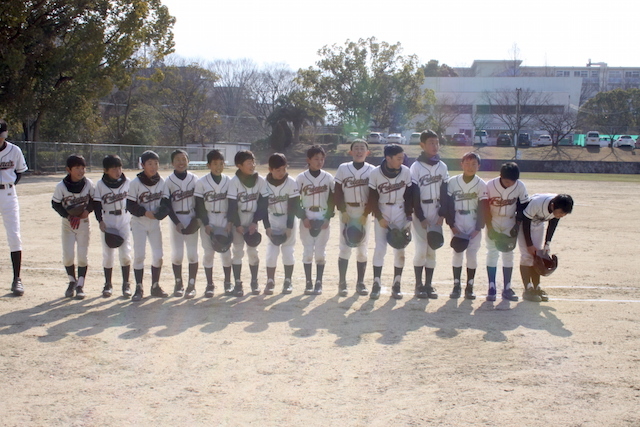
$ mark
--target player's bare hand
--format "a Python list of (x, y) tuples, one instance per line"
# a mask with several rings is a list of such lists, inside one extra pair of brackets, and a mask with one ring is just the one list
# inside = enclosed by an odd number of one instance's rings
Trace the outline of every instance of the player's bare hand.
[(285, 232), (285, 233), (287, 237), (287, 239), (290, 238), (290, 237), (292, 233), (292, 229), (287, 228)]
[(454, 235), (458, 235), (462, 233), (460, 231), (457, 227), (453, 226), (455, 227), (451, 227), (451, 230)]
[(155, 216), (155, 215), (152, 211), (148, 210), (146, 210), (144, 216), (150, 219), (156, 219)]
[(310, 220), (307, 218), (306, 217), (303, 221), (303, 224), (305, 228), (310, 229), (311, 227)]
[(258, 227), (256, 223), (251, 223), (248, 229), (249, 234), (254, 234), (257, 230)]
[(442, 226), (444, 222), (444, 217), (439, 217), (437, 223), (435, 223), (439, 226)]
[(527, 252), (533, 256), (535, 256), (537, 250), (535, 246), (532, 245), (527, 247)]
[(103, 220), (99, 224), (99, 228), (101, 232), (105, 232), (106, 230), (106, 225)]
[(229, 233), (230, 233), (233, 227), (233, 224), (230, 222), (228, 222), (225, 228), (226, 232)]
[(389, 226), (389, 224), (387, 220), (383, 218), (379, 220), (379, 224), (382, 228), (387, 229)]
[(480, 232), (479, 230), (474, 230), (470, 235), (470, 240), (476, 237)]
[(237, 226), (236, 229), (237, 233), (242, 234), (243, 236), (245, 231), (243, 226)]
[(68, 219), (70, 223), (71, 228), (75, 230), (76, 229), (78, 229), (80, 224), (81, 218), (79, 217), (73, 216), (69, 216)]
[(203, 228), (205, 229), (205, 233), (208, 235), (210, 235), (212, 233), (213, 227), (211, 225), (207, 225)]
[(368, 216), (366, 215), (362, 215), (360, 218), (360, 223), (361, 225), (365, 225), (367, 222)]
[(329, 220), (325, 219), (321, 228), (322, 230), (323, 228), (323, 230), (328, 228), (330, 223)]
[(265, 231), (265, 233), (270, 239), (272, 235), (272, 230), (271, 228), (267, 228)]
[(181, 231), (185, 228), (184, 226), (180, 221), (179, 223), (175, 225), (176, 229), (179, 232), (183, 232)]
[(429, 223), (427, 219), (426, 219), (422, 221), (421, 220), (421, 224), (422, 228), (427, 229), (429, 225)]

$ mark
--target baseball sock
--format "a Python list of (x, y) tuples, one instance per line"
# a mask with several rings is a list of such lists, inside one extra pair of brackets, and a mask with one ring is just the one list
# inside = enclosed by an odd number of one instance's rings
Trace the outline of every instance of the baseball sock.
[(136, 284), (137, 285), (141, 285), (143, 281), (143, 274), (144, 270), (142, 269), (134, 269), (134, 276)]
[(104, 268), (105, 283), (107, 284), (111, 284), (112, 282), (112, 275), (113, 269), (111, 268)]
[(364, 281), (364, 277), (366, 270), (367, 262), (357, 262), (357, 283), (363, 283)]
[(267, 279), (269, 280), (273, 280), (275, 279), (275, 275), (276, 267), (268, 267), (266, 268), (267, 274)]
[(231, 267), (223, 267), (224, 275), (225, 277), (224, 281), (226, 282), (230, 282), (231, 280)]
[(403, 267), (394, 267), (394, 279), (399, 276), (401, 276), (403, 271)]
[[(161, 272), (161, 267), (156, 267), (152, 266), (151, 268), (152, 286), (158, 285), (159, 283)], [(142, 283), (142, 280), (139, 282)]]
[(375, 266), (373, 267), (374, 277), (374, 281), (376, 278), (379, 279), (381, 278), (382, 266)]
[(416, 287), (419, 287), (423, 285), (422, 281), (422, 277), (423, 267), (421, 266), (414, 266), (415, 278), (415, 283)]
[(511, 288), (511, 283), (513, 267), (503, 267), (504, 283), (504, 289), (507, 290)]
[(75, 271), (75, 265), (71, 264), (73, 265), (67, 266), (65, 266), (65, 269), (67, 273), (69, 281), (71, 282), (75, 282), (77, 281)]
[(205, 273), (205, 275), (207, 283), (208, 284), (212, 284), (213, 282), (212, 274), (213, 270), (212, 266), (211, 268), (204, 267)]
[(495, 290), (496, 277), (497, 271), (497, 267), (491, 267), (487, 266), (487, 272), (489, 284), (489, 289), (494, 288)]
[(475, 277), (476, 269), (473, 269), (467, 268), (467, 285), (469, 286), (473, 286)]
[(453, 267), (454, 284), (460, 285), (461, 277), (462, 267)]
[(325, 264), (316, 264), (316, 281), (322, 282), (324, 269), (325, 268)]
[(175, 280), (177, 285), (179, 279), (181, 285), (182, 281), (182, 265), (174, 264), (172, 264), (174, 276)]
[(13, 251), (15, 252), (11, 252), (11, 259), (13, 268), (14, 278), (15, 279), (20, 277), (21, 269), (21, 265), (22, 251)]
[(284, 267), (285, 279), (291, 279), (292, 277), (293, 270), (294, 266), (292, 265), (285, 265)]
[(425, 285), (427, 286), (431, 286), (432, 284), (432, 280), (434, 272), (434, 268), (429, 268), (425, 267)]
[(312, 280), (311, 276), (312, 264), (308, 263), (310, 264), (305, 263), (304, 265), (303, 263), (305, 275), (306, 281), (307, 282), (311, 282)]
[(242, 264), (232, 264), (234, 278), (236, 282), (241, 280), (241, 276)]
[(343, 283), (346, 282), (346, 274), (348, 267), (348, 259), (339, 258), (338, 260), (339, 274), (339, 283)]
[(531, 267), (530, 266), (531, 276), (531, 280), (534, 286), (534, 287), (538, 287), (540, 284), (540, 274), (539, 274)]
[(259, 264), (254, 264), (256, 265), (249, 265), (251, 277), (251, 282), (256, 282), (257, 280), (257, 276), (258, 272)]
[(122, 275), (123, 281), (123, 283), (127, 283), (129, 282), (130, 274), (130, 265), (126, 265), (128, 266), (121, 266)]
[(531, 267), (522, 265), (520, 265), (520, 270), (521, 276), (525, 290), (530, 282), (531, 284)]
[(197, 263), (190, 263), (189, 266), (189, 285), (195, 285), (199, 263), (195, 262)]
[(78, 266), (78, 280), (77, 287), (81, 287), (84, 286), (84, 283), (87, 272), (87, 266), (83, 266), (83, 267)]

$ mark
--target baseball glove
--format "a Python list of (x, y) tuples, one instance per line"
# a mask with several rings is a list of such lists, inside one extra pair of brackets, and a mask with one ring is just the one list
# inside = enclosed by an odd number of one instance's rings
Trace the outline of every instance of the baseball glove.
[(78, 217), (83, 213), (87, 205), (83, 204), (79, 204), (81, 205), (71, 205), (66, 208), (66, 210), (69, 215), (69, 216)]

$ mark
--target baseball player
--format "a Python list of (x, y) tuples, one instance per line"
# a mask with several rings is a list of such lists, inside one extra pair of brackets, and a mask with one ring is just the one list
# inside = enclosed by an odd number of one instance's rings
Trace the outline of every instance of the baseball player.
[(20, 231), (19, 208), (16, 186), (20, 180), (23, 172), (27, 171), (27, 166), (22, 152), (19, 147), (7, 141), (8, 131), (8, 127), (5, 121), (0, 119), (0, 214), (2, 217), (8, 241), (13, 269), (13, 279), (11, 287), (12, 293), (16, 296), (22, 296), (24, 293), (24, 287), (20, 277), (21, 270), (22, 246)]
[[(296, 240), (294, 229), (296, 213), (300, 204), (299, 190), (296, 181), (287, 174), (287, 159), (282, 153), (275, 153), (268, 158), (269, 172), (266, 178), (266, 187), (268, 194), (268, 203), (267, 214), (263, 221), (265, 232), (270, 239), (267, 243), (266, 256), (267, 283), (265, 287), (264, 294), (272, 295), (275, 285), (275, 274), (278, 256), (281, 251), (285, 277), (282, 292), (288, 294), (292, 292), (292, 276), (294, 264), (294, 248)], [(276, 240), (278, 236), (282, 236), (283, 242)]]
[[(404, 150), (400, 145), (390, 144), (384, 147), (385, 160), (371, 172), (369, 179), (369, 186), (370, 190), (368, 202), (369, 209), (373, 214), (376, 220), (374, 225), (375, 247), (373, 258), (373, 265), (374, 279), (370, 296), (371, 299), (378, 299), (381, 291), (381, 274), (387, 249), (387, 234), (390, 229), (409, 230), (411, 222), (412, 208), (412, 182), (410, 170), (403, 164), (404, 156)], [(403, 296), (401, 290), (401, 277), (404, 265), (404, 249), (394, 249), (394, 278), (392, 288), (392, 297), (400, 300)]]
[[(214, 255), (215, 251), (210, 236), (213, 231), (213, 227), (223, 228), (227, 234), (231, 232), (232, 224), (227, 220), (228, 210), (228, 190), (230, 178), (223, 174), (225, 163), (224, 157), (220, 151), (215, 149), (207, 153), (207, 163), (210, 173), (200, 178), (196, 183), (195, 191), (196, 209), (197, 215), (203, 225), (200, 231), (201, 243), (204, 253), (202, 262), (204, 267), (207, 284), (205, 291), (205, 297), (212, 298), (214, 294), (213, 271)], [(227, 295), (232, 294), (231, 273), (231, 251), (227, 251), (220, 254), (224, 275), (224, 290)]]
[(159, 282), (163, 258), (162, 235), (159, 221), (165, 218), (167, 214), (166, 209), (160, 205), (164, 187), (164, 179), (158, 174), (159, 162), (159, 156), (151, 150), (143, 152), (140, 158), (143, 169), (130, 183), (127, 199), (127, 209), (131, 214), (131, 229), (133, 240), (134, 257), (133, 264), (136, 289), (131, 301), (140, 301), (143, 297), (143, 279), (146, 244), (148, 239), (151, 249), (152, 258), (151, 265), (151, 275), (152, 281), (151, 296), (166, 298), (168, 294), (160, 287)]
[[(250, 239), (260, 235), (258, 231), (258, 222), (263, 219), (267, 209), (268, 197), (265, 180), (255, 172), (255, 157), (250, 150), (241, 150), (236, 153), (234, 160), (237, 170), (229, 185), (228, 194), (229, 205), (228, 210), (228, 219), (234, 226), (232, 252), (232, 266), (235, 282), (233, 294), (239, 297), (244, 295), (241, 278), (242, 260), (244, 253), (245, 236)], [(247, 252), (251, 277), (250, 287), (255, 296), (260, 293), (257, 278), (259, 263), (257, 247), (247, 244)]]
[[(480, 156), (473, 152), (468, 152), (462, 158), (461, 162), (463, 173), (449, 179), (443, 191), (443, 199), (441, 213), (445, 218), (453, 233), (452, 245), (454, 249), (452, 261), (454, 281), (454, 286), (449, 298), (456, 299), (461, 297), (461, 274), (464, 254), (466, 251), (467, 263), (467, 284), (465, 290), (465, 299), (475, 299), (473, 288), (475, 274), (477, 267), (477, 253), (481, 244), (481, 229), (485, 226), (484, 213), (487, 209), (482, 205), (487, 203), (488, 196), (485, 182), (476, 175), (481, 161)], [(466, 241), (464, 246), (460, 251), (453, 245), (456, 239)]]
[[(315, 145), (308, 149), (306, 155), (309, 169), (297, 175), (296, 180), (300, 194), (300, 208), (298, 214), (301, 220), (300, 231), (300, 238), (303, 245), (303, 255), (302, 259), (306, 278), (305, 295), (320, 295), (322, 291), (322, 281), (326, 258), (325, 250), (330, 236), (330, 219), (334, 213), (334, 177), (323, 169), (326, 153), (322, 147)], [(315, 256), (316, 266), (316, 278), (315, 287), (312, 279), (312, 263)]]
[(357, 271), (356, 292), (361, 295), (367, 295), (368, 291), (364, 282), (364, 275), (366, 270), (368, 254), (368, 212), (366, 208), (369, 194), (369, 176), (375, 167), (365, 161), (370, 154), (368, 143), (361, 139), (356, 139), (351, 144), (349, 153), (352, 157), (352, 161), (341, 164), (338, 168), (335, 177), (335, 205), (340, 212), (341, 222), (340, 249), (338, 261), (339, 275), (339, 296), (347, 296), (346, 274), (352, 249), (347, 243), (345, 233), (346, 228), (353, 222), (359, 223), (363, 228), (364, 237), (356, 247), (357, 257)]
[[(533, 194), (529, 203), (523, 211), (523, 218), (522, 227), (518, 236), (518, 243), (521, 257), (520, 262), (520, 270), (525, 289), (523, 295), (524, 299), (535, 302), (548, 301), (548, 294), (540, 288), (540, 276), (534, 268), (534, 257), (538, 250), (549, 253), (551, 240), (560, 219), (572, 212), (574, 202), (571, 196), (566, 194)], [(544, 222), (548, 222), (546, 235), (544, 231)]]
[[(195, 211), (195, 188), (198, 177), (187, 170), (189, 162), (188, 155), (185, 150), (177, 149), (171, 153), (171, 161), (175, 171), (166, 179), (163, 191), (163, 197), (161, 204), (167, 208), (168, 214), (174, 226), (170, 227), (170, 237), (172, 249), (172, 264), (175, 281), (174, 292), (175, 297), (184, 297), (188, 299), (196, 296), (195, 284), (198, 268), (198, 222)], [(185, 245), (187, 254), (188, 268), (188, 285), (185, 293), (182, 277), (182, 266)]]
[[(67, 158), (66, 163), (67, 175), (56, 185), (52, 199), (52, 207), (63, 218), (61, 231), (62, 239), (63, 262), (69, 279), (69, 284), (64, 296), (71, 299), (75, 295), (76, 299), (85, 299), (84, 287), (88, 262), (88, 251), (90, 236), (90, 223), (88, 217), (93, 208), (94, 188), (92, 181), (85, 177), (86, 162), (83, 156), (73, 154)], [(76, 244), (77, 245), (78, 275), (76, 280), (74, 261)]]
[(519, 179), (520, 174), (518, 164), (510, 162), (501, 165), (500, 176), (487, 182), (488, 208), (485, 215), (487, 230), (487, 235), (485, 240), (487, 249), (487, 270), (489, 285), (487, 300), (496, 301), (496, 277), (498, 258), (502, 253), (502, 260), (504, 283), (502, 298), (511, 301), (518, 301), (518, 297), (511, 288), (511, 282), (514, 254), (513, 250), (506, 252), (500, 252), (496, 247), (495, 239), (501, 234), (516, 237), (518, 232), (522, 210), (530, 200), (525, 186)]
[(118, 249), (123, 281), (122, 288), (123, 296), (127, 297), (131, 296), (129, 279), (130, 275), (131, 257), (130, 227), (131, 217), (126, 209), (127, 197), (129, 189), (130, 181), (122, 172), (122, 159), (116, 155), (108, 155), (103, 160), (104, 175), (96, 184), (94, 198), (94, 212), (102, 233), (103, 265), (105, 280), (103, 292), (103, 297), (110, 297), (112, 293), (112, 274), (116, 249), (108, 246), (106, 238), (106, 231), (113, 232), (123, 238), (123, 242)]
[[(430, 226), (442, 226), (444, 218), (439, 214), (440, 204), (440, 195), (442, 184), (449, 178), (447, 165), (439, 159), (439, 135), (432, 130), (424, 130), (420, 136), (420, 145), (423, 151), (410, 168), (412, 182), (415, 187), (414, 193), (414, 202), (413, 227), (415, 238), (415, 251), (413, 263), (415, 274), (415, 295), (419, 298), (429, 298), (436, 299), (438, 296), (432, 284), (432, 280), (436, 263), (436, 250), (428, 244), (427, 231)], [(422, 282), (422, 274), (424, 268), (425, 274), (425, 283)]]

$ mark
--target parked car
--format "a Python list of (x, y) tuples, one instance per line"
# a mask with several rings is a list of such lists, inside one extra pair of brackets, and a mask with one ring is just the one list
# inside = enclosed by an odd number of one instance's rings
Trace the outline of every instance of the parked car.
[(552, 145), (552, 138), (548, 135), (541, 135), (533, 142), (533, 146), (548, 146)]
[(512, 146), (512, 139), (510, 135), (508, 134), (499, 134), (495, 144), (498, 146)]
[(611, 144), (611, 138), (609, 137), (601, 137), (600, 140), (600, 147), (609, 147)]
[(636, 142), (630, 135), (622, 135), (614, 142), (613, 146), (615, 147), (628, 146), (628, 147), (635, 148)]
[(531, 142), (530, 137), (528, 133), (522, 133), (518, 135), (518, 145), (521, 146), (530, 146), (531, 144)]
[(475, 132), (474, 139), (474, 145), (487, 145), (488, 143), (488, 134), (486, 130), (479, 130)]
[(601, 145), (599, 132), (595, 131), (590, 131), (586, 133), (585, 146), (595, 146), (600, 147)]
[(468, 145), (469, 141), (467, 136), (465, 134), (461, 133), (454, 133), (451, 139), (451, 144), (454, 145)]
[(418, 144), (420, 143), (420, 139), (421, 133), (415, 132), (413, 133), (412, 133), (409, 140), (409, 144), (414, 145), (414, 144)]
[(370, 144), (384, 144), (386, 141), (386, 139), (381, 132), (371, 132), (368, 136), (366, 141)]
[(356, 132), (351, 132), (347, 135), (346, 140), (346, 142), (349, 144), (353, 142), (355, 140), (360, 138), (358, 133)]
[(406, 138), (400, 134), (395, 133), (387, 136), (386, 141), (389, 144), (405, 144)]

